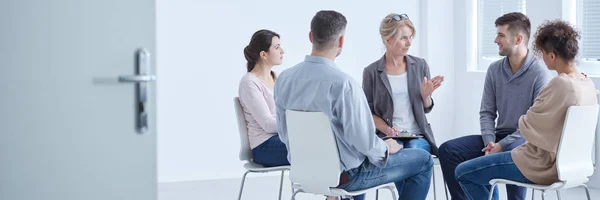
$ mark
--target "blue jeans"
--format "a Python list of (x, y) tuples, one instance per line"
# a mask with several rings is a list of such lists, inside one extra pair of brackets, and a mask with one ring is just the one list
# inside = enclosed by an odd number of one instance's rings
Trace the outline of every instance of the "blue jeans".
[[(438, 156), (445, 180), (452, 198), (452, 200), (462, 200), (466, 199), (465, 194), (455, 178), (455, 171), (457, 166), (463, 162), (479, 157), (484, 156), (484, 152), (480, 151), (484, 148), (483, 140), (481, 135), (470, 135), (448, 141), (442, 144), (439, 149), (439, 154)], [(509, 200), (524, 200), (526, 195), (526, 188), (514, 186), (515, 185), (507, 185), (507, 195)], [(513, 143), (506, 149), (503, 151), (510, 151), (526, 141), (522, 138)], [(497, 142), (504, 138), (510, 134), (496, 134), (496, 142)]]
[(404, 146), (404, 148), (419, 148), (431, 153), (431, 148), (429, 143), (426, 139), (422, 138), (416, 138), (414, 139), (398, 139), (395, 141), (399, 142), (397, 143)]
[[(502, 152), (493, 154), (477, 158), (461, 163), (456, 169), (456, 177), (468, 200), (475, 200), (488, 199), (491, 186), (488, 181), (496, 178), (500, 178), (525, 183), (533, 183), (525, 177), (515, 165), (510, 152)], [(498, 193), (497, 188), (494, 188), (493, 200), (498, 200)]]
[(281, 142), (281, 141), (278, 135), (275, 135), (270, 138), (258, 146), (252, 149), (253, 158), (255, 163), (262, 165), (266, 167), (272, 167), (276, 166), (291, 165), (287, 159), (287, 150), (285, 144)]
[[(403, 149), (398, 152), (389, 156), (385, 167), (381, 168), (375, 166), (366, 160), (358, 167), (347, 171), (350, 179), (348, 183), (339, 186), (339, 188), (349, 191), (354, 191), (368, 188), (387, 183), (394, 183), (398, 192), (400, 200), (425, 200), (429, 190), (431, 179), (433, 163), (430, 153), (420, 149)], [(356, 200), (364, 200), (364, 194), (352, 197)]]

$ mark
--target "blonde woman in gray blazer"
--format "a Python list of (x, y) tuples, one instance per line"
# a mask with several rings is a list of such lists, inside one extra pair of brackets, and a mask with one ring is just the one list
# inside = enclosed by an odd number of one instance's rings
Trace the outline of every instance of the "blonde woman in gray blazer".
[(386, 16), (382, 21), (380, 27), (380, 33), (386, 49), (385, 55), (364, 69), (363, 74), (363, 89), (366, 95), (374, 120), (377, 130), (377, 134), (382, 137), (404, 136), (395, 140), (406, 148), (419, 148), (427, 151), (432, 154), (437, 155), (438, 149), (432, 131), (425, 114), (430, 112), (435, 104), (431, 96), (444, 80), (444, 76), (436, 76), (431, 80), (429, 66), (425, 60), (408, 54), (416, 30), (406, 14), (392, 14)]

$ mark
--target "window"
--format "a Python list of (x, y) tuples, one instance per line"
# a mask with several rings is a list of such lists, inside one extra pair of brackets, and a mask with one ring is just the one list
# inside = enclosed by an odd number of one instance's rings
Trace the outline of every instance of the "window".
[(580, 64), (587, 65), (594, 64), (598, 65), (600, 60), (600, 0), (579, 0), (577, 7), (578, 20), (577, 20), (581, 35), (580, 48)]
[(579, 70), (585, 73), (595, 75), (600, 75), (600, 0), (563, 0), (563, 14), (562, 19), (567, 21), (574, 25), (580, 33), (581, 39), (579, 42), (579, 53), (576, 61), (578, 66)]
[(477, 65), (479, 70), (486, 70), (491, 63), (501, 58), (498, 53), (498, 47), (494, 42), (495, 38), (497, 34), (495, 24), (496, 19), (504, 14), (512, 12), (520, 12), (526, 14), (526, 0), (477, 0), (477, 7), (476, 5), (477, 13), (477, 56), (478, 60)]

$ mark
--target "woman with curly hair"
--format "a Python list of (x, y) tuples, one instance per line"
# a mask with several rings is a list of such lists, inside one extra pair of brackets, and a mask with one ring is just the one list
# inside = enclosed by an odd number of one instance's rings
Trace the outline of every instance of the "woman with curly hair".
[[(575, 59), (579, 49), (578, 42), (580, 35), (572, 26), (562, 20), (555, 20), (546, 22), (538, 27), (534, 42), (534, 50), (538, 56), (542, 57), (548, 69), (556, 71), (558, 75), (552, 79), (544, 89), (540, 92), (533, 105), (519, 120), (519, 128), (526, 142), (509, 152), (498, 153), (485, 156), (461, 163), (456, 169), (455, 175), (468, 199), (488, 199), (490, 188), (489, 181), (496, 178), (506, 179), (526, 183), (532, 183), (544, 185), (549, 185), (559, 181), (556, 165), (556, 157), (567, 110), (571, 106), (597, 105), (596, 90), (592, 81), (588, 77), (577, 70)], [(497, 189), (494, 189), (494, 199), (498, 199)]]

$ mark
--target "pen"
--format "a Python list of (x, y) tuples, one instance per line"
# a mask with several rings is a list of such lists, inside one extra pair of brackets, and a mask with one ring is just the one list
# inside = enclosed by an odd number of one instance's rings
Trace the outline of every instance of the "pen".
[(385, 119), (385, 120), (389, 127), (393, 130), (393, 126), (390, 119)]

